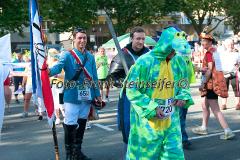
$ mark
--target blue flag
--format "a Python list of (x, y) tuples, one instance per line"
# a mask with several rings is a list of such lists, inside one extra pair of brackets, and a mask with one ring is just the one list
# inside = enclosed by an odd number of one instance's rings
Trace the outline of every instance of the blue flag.
[(29, 0), (29, 8), (30, 14), (29, 12), (30, 22), (30, 34), (31, 40), (30, 38), (30, 43), (32, 70), (32, 75), (33, 93), (36, 93), (36, 96), (42, 98), (47, 111), (49, 123), (51, 126), (52, 122), (54, 107), (53, 98), (50, 85), (50, 81), (48, 76), (46, 60), (47, 55), (45, 49), (45, 47), (43, 39), (44, 35), (41, 29), (40, 21), (39, 17), (37, 1), (35, 0)]

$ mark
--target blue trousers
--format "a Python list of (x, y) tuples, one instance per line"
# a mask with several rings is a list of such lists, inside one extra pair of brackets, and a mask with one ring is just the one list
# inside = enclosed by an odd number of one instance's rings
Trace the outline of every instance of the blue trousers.
[(117, 118), (119, 131), (120, 129), (122, 132), (123, 142), (126, 144), (128, 144), (128, 140), (130, 129), (130, 102), (127, 97), (125, 92), (124, 90), (122, 94), (119, 98), (118, 107), (118, 113)]
[(186, 129), (186, 117), (188, 110), (188, 109), (181, 107), (179, 112), (180, 116), (180, 122), (181, 128), (182, 138), (182, 142), (187, 141), (188, 141), (188, 137), (185, 127)]

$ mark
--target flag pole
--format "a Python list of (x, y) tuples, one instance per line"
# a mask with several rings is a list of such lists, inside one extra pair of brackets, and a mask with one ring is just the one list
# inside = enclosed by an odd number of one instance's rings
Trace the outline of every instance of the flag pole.
[(53, 124), (52, 130), (54, 143), (55, 154), (55, 158), (56, 160), (60, 160), (59, 151), (58, 142), (56, 130), (55, 120), (54, 119)]

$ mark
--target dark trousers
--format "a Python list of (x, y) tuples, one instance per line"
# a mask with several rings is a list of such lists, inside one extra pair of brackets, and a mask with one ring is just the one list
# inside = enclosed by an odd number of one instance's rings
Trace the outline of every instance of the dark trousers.
[[(23, 77), (15, 77), (13, 78), (14, 86), (14, 92), (15, 92), (19, 89), (19, 85), (21, 85), (23, 80)], [(18, 94), (15, 94), (16, 97)]]
[[(236, 78), (237, 77), (228, 77), (230, 78), (225, 78), (227, 86), (228, 91), (229, 89), (229, 85), (230, 83), (234, 92), (235, 97), (240, 97), (239, 90), (239, 79), (237, 83)], [(240, 78), (239, 76), (238, 79)]]
[(188, 137), (185, 127), (186, 129), (186, 117), (188, 110), (188, 109), (181, 107), (180, 110), (179, 115), (180, 113), (180, 123), (181, 127), (182, 139), (183, 143), (185, 141), (188, 141)]

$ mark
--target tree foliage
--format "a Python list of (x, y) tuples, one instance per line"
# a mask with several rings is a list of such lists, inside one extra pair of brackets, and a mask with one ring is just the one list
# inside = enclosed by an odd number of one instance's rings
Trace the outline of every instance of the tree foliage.
[(229, 18), (228, 19), (228, 24), (230, 24), (231, 25), (234, 32), (236, 35), (239, 31), (240, 33), (240, 4), (239, 6), (240, 1), (238, 0), (225, 0), (223, 3), (224, 9), (226, 14)]
[[(49, 26), (50, 32), (59, 32), (72, 31), (72, 28), (79, 27), (79, 26), (85, 28), (89, 27), (96, 18), (97, 5), (95, 0), (50, 0), (52, 1), (46, 0), (38, 0), (38, 5), (40, 14), (43, 18), (44, 21), (51, 21), (51, 25)], [(17, 32), (21, 33), (23, 30), (23, 28), (29, 25), (29, 15), (28, 10), (29, 12), (28, 0), (0, 0), (0, 35), (10, 32)]]
[(0, 3), (0, 36), (10, 32), (17, 32), (22, 33), (23, 27), (27, 26), (28, 24), (28, 15), (27, 4), (27, 0), (5, 0), (1, 0)]
[[(85, 28), (89, 27), (96, 22), (98, 9), (105, 10), (108, 15), (114, 20), (116, 20), (115, 27), (118, 34), (122, 34), (126, 32), (127, 29), (137, 25), (141, 25), (153, 23), (158, 23), (162, 16), (172, 12), (183, 12), (187, 16), (197, 33), (201, 33), (204, 28), (204, 23), (207, 19), (207, 24), (210, 25), (214, 19), (220, 22), (228, 18), (228, 22), (232, 25), (235, 32), (240, 31), (240, 9), (239, 0), (165, 0), (49, 0), (38, 0), (40, 13), (44, 20), (52, 23), (48, 26), (51, 32), (59, 32), (72, 31), (73, 28), (79, 26)], [(28, 8), (28, 0), (0, 0), (0, 35), (10, 32), (17, 32), (21, 33), (24, 27), (29, 25)], [(219, 19), (218, 15), (222, 16), (222, 19)]]
[[(126, 29), (135, 25), (139, 25), (151, 23), (153, 20), (152, 16), (156, 15), (156, 6), (160, 6), (159, 5), (161, 1), (153, 0), (145, 0), (141, 1), (135, 0), (130, 1), (122, 0), (97, 0), (99, 1), (91, 0), (69, 0), (71, 1), (63, 0), (38, 0), (40, 14), (43, 18), (44, 21), (50, 21), (52, 25), (48, 26), (51, 32), (59, 32), (72, 31), (72, 28), (80, 26), (80, 27), (87, 28), (94, 23), (97, 17), (97, 10), (102, 9), (106, 10), (110, 17), (117, 20), (116, 29), (119, 33), (124, 33)], [(4, 34), (10, 32), (22, 32), (23, 28), (24, 27), (29, 25), (28, 8), (28, 0), (0, 0), (0, 34)], [(155, 18), (155, 22), (157, 20), (156, 16)]]
[[(187, 17), (197, 33), (199, 34), (203, 31), (205, 26), (207, 25), (207, 26), (211, 25), (212, 27), (211, 29), (206, 32), (210, 32), (214, 30), (221, 22), (226, 20), (233, 28), (234, 32), (236, 33), (240, 31), (240, 18), (239, 20), (240, 14), (240, 0), (186, 0), (168, 0), (164, 3), (167, 4), (162, 8), (164, 8), (168, 11), (172, 11), (183, 12)], [(212, 24), (213, 20), (218, 22), (214, 25)]]
[(133, 0), (129, 1), (125, 0), (73, 0), (69, 1), (63, 0), (52, 0), (46, 3), (41, 4), (45, 4), (44, 9), (41, 13), (44, 16), (45, 20), (48, 19), (52, 21), (53, 23), (50, 29), (51, 32), (59, 32), (70, 31), (74, 27), (79, 26), (87, 28), (88, 27), (96, 22), (97, 14), (97, 10), (104, 10), (112, 19), (118, 21), (114, 26), (118, 34), (122, 34), (126, 32), (127, 29), (137, 25), (149, 24), (155, 21), (156, 22), (160, 19), (161, 11), (161, 7), (165, 0)]
[(88, 28), (96, 18), (97, 16), (96, 11), (97, 13), (97, 4), (95, 0), (50, 0), (52, 1), (46, 0), (42, 0), (40, 1), (41, 7), (40, 5), (41, 14), (44, 18), (44, 20), (48, 20), (52, 22), (51, 26), (50, 27), (50, 32), (59, 32), (72, 31), (73, 28), (77, 27)]
[[(212, 22), (214, 19), (218, 21), (218, 23), (217, 23), (215, 27), (214, 25), (212, 30), (216, 28), (220, 23), (221, 22), (226, 19), (226, 16), (224, 16), (224, 13), (222, 0), (213, 0), (215, 1), (209, 0), (179, 0), (180, 7), (179, 9), (187, 16), (194, 28), (197, 33), (199, 34), (203, 31), (205, 24), (210, 25), (212, 24)], [(219, 16), (223, 16), (223, 18), (219, 19)], [(208, 31), (211, 32), (211, 30)]]
[(117, 21), (116, 25), (115, 23), (115, 28), (118, 34), (122, 34), (125, 33), (128, 28), (139, 25), (149, 24), (155, 21), (158, 21), (160, 17), (161, 13), (161, 7), (164, 2), (164, 0), (133, 0), (129, 1), (125, 0), (97, 0), (98, 5), (100, 9), (105, 10), (108, 15), (113, 19)]

